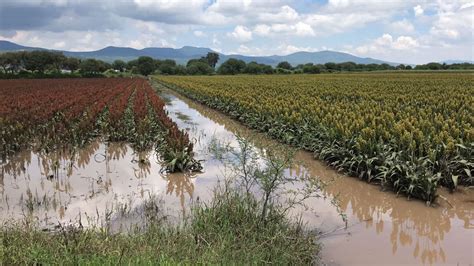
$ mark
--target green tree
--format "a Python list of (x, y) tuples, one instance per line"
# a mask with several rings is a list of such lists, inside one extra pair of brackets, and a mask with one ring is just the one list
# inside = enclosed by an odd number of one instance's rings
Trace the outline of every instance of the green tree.
[(207, 61), (203, 60), (199, 60), (193, 59), (188, 61), (186, 68), (188, 74), (193, 75), (208, 75), (212, 73), (213, 73), (214, 69), (209, 65)]
[(187, 70), (185, 66), (181, 65), (176, 65), (173, 70), (174, 74), (177, 75), (185, 75), (187, 74)]
[(321, 73), (321, 72), (320, 68), (312, 63), (307, 63), (309, 64), (305, 64), (302, 68), (303, 73), (312, 74), (317, 74)]
[(379, 69), (382, 70), (393, 70), (396, 68), (386, 63), (382, 63), (384, 64), (379, 65)]
[(252, 74), (261, 74), (263, 69), (262, 68), (257, 62), (253, 61), (249, 63), (248, 63), (245, 68), (244, 67), (243, 73)]
[(273, 74), (274, 72), (274, 70), (272, 66), (270, 65), (262, 64), (263, 72), (265, 74)]
[(51, 61), (50, 68), (57, 72), (60, 72), (64, 64), (64, 63), (67, 59), (68, 58), (61, 53), (59, 52), (52, 52), (50, 56), (51, 56)]
[(328, 62), (324, 64), (325, 68), (330, 72), (332, 72), (338, 70), (339, 70), (338, 67), (338, 65), (336, 63), (332, 62)]
[(219, 60), (219, 54), (218, 54), (214, 52), (209, 52), (206, 56), (205, 58), (207, 62), (210, 67), (215, 68), (216, 65)]
[(11, 73), (15, 73), (19, 71), (23, 67), (24, 69), (25, 59), (26, 61), (27, 52), (19, 52), (13, 53), (7, 53), (7, 62), (8, 62)]
[(137, 67), (138, 65), (138, 59), (133, 59), (135, 60), (131, 60), (127, 62), (127, 69), (131, 69), (130, 70), (134, 67)]
[(79, 66), (80, 68), (80, 72), (83, 74), (98, 74), (103, 72), (107, 69), (105, 63), (99, 60), (93, 59), (87, 59), (83, 61), (82, 61)]
[(204, 57), (203, 57), (199, 59), (191, 59), (187, 62), (186, 67), (188, 67), (195, 63), (200, 62), (207, 64), (208, 64), (207, 59)]
[(125, 69), (127, 65), (127, 63), (122, 60), (115, 60), (112, 65), (112, 68), (115, 70), (122, 72), (124, 72)]
[(155, 63), (153, 59), (153, 58), (146, 56), (142, 56), (138, 58), (138, 60), (137, 65), (139, 73), (143, 75), (147, 76), (155, 71)]
[(270, 65), (260, 64), (254, 61), (248, 63), (245, 68), (244, 67), (243, 73), (254, 74), (271, 74), (273, 73), (273, 69)]
[(400, 64), (395, 68), (401, 70), (405, 70), (406, 68), (407, 67), (403, 64)]
[(344, 63), (339, 63), (338, 66), (339, 70), (344, 71), (353, 71), (355, 70), (357, 66), (356, 63), (352, 62), (342, 62)]
[(246, 67), (246, 63), (242, 60), (234, 59), (235, 58), (231, 58), (226, 61), (218, 68), (218, 72), (219, 74), (228, 75), (233, 75), (237, 74), (242, 73), (245, 67)]
[(287, 70), (291, 70), (292, 68), (291, 64), (289, 62), (285, 61), (278, 63), (277, 68), (285, 69)]
[(72, 72), (76, 71), (79, 68), (81, 61), (80, 59), (71, 57), (69, 57), (64, 61), (63, 66), (64, 68), (70, 70)]
[(2, 68), (2, 72), (5, 73), (7, 73), (9, 69), (10, 63), (9, 65), (8, 58), (8, 53), (1, 53), (0, 56), (0, 67)]
[(159, 68), (160, 73), (165, 74), (172, 75), (177, 74), (177, 66), (176, 61), (169, 59), (165, 59), (167, 60), (163, 60), (160, 65)]
[(158, 59), (155, 59), (154, 61), (155, 69), (158, 70), (159, 70), (162, 63), (162, 61)]
[(443, 68), (441, 64), (435, 62), (431, 62), (427, 64), (426, 65), (427, 69), (432, 70), (439, 70)]
[(34, 50), (36, 51), (26, 52), (24, 60), (24, 67), (26, 70), (35, 71), (42, 73), (48, 68), (53, 68), (59, 72), (61, 65), (65, 61), (66, 57), (61, 53), (53, 52), (42, 50)]

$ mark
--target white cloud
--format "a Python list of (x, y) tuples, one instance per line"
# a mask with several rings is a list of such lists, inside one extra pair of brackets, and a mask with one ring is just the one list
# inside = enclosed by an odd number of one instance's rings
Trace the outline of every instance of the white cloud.
[(141, 49), (147, 47), (175, 47), (170, 36), (166, 39), (159, 35), (148, 32), (135, 31), (133, 36), (124, 37), (123, 33), (119, 31), (67, 31), (63, 32), (25, 31), (19, 31), (9, 37), (0, 35), (0, 39), (6, 40), (28, 46), (49, 48), (73, 51), (89, 51), (101, 49), (107, 46), (113, 46), (132, 47), (137, 49)]
[(291, 45), (280, 45), (278, 48), (279, 54), (284, 55), (291, 54), (297, 52), (305, 51), (306, 52), (314, 52), (318, 51), (318, 49), (311, 47), (300, 47), (293, 45), (289, 44)]
[(251, 53), (251, 49), (245, 45), (241, 44), (243, 45), (240, 45), (237, 51), (239, 51), (237, 52), (243, 54), (247, 54)]
[(474, 22), (473, 19), (474, 7), (473, 5), (466, 7), (466, 5), (461, 2), (457, 2), (459, 3), (449, 5), (447, 4), (441, 4), (438, 9), (438, 13), (435, 21), (434, 21), (430, 30), (430, 33), (434, 39), (449, 41), (458, 40), (463, 39), (468, 41), (470, 40), (472, 45), (473, 35), (472, 36)]
[(353, 50), (358, 54), (366, 54), (370, 53), (387, 54), (394, 50), (411, 50), (415, 49), (421, 45), (417, 40), (412, 37), (408, 36), (399, 36), (398, 38), (394, 39), (392, 35), (388, 34), (383, 34), (382, 36), (372, 41), (371, 43), (357, 47)]
[(236, 51), (228, 51), (228, 54), (243, 54), (249, 56), (259, 56), (280, 55), (286, 55), (301, 51), (312, 52), (319, 51), (319, 49), (309, 46), (299, 46), (291, 44), (283, 43), (278, 44), (280, 45), (273, 45), (261, 47), (258, 47), (240, 44)]
[(133, 48), (138, 49), (142, 49), (146, 47), (146, 45), (138, 40), (133, 40), (131, 41), (130, 41), (128, 45)]
[(314, 36), (315, 34), (315, 33), (311, 26), (303, 22), (298, 22), (295, 26), (295, 34), (299, 36)]
[(331, 11), (346, 12), (354, 12), (363, 11), (367, 12), (380, 11), (391, 11), (403, 9), (413, 4), (413, 3), (420, 2), (419, 0), (392, 0), (388, 1), (374, 0), (329, 0), (327, 5), (327, 9)]
[(284, 21), (296, 21), (299, 15), (288, 3), (292, 2), (289, 0), (268, 0), (264, 1), (260, 0), (234, 0), (230, 1), (226, 0), (216, 0), (206, 9), (204, 19), (208, 24), (217, 25), (229, 24), (250, 26), (259, 23), (280, 23)]
[[(14, 14), (3, 21), (0, 31), (0, 38), (25, 45), (68, 50), (95, 50), (109, 45), (142, 48), (146, 46), (171, 46), (195, 45), (211, 47), (215, 50), (233, 51), (257, 55), (290, 53), (303, 50), (314, 50), (314, 47), (330, 46), (335, 50), (347, 50), (383, 59), (400, 57), (398, 61), (427, 59), (443, 55), (449, 57), (450, 52), (459, 59), (472, 57), (474, 0), (331, 0), (313, 3), (309, 1), (287, 0), (122, 0), (81, 1), (65, 0), (0, 0), (2, 15)], [(355, 34), (357, 30), (370, 32), (380, 37), (367, 40), (364, 34)], [(230, 32), (221, 34), (224, 29)]]
[(30, 0), (26, 1), (10, 0), (2, 0), (2, 3), (6, 4), (17, 3), (21, 2), (22, 5), (29, 6), (51, 5), (55, 6), (60, 7), (67, 5), (68, 1), (69, 0)]
[(192, 33), (197, 37), (205, 37), (207, 36), (204, 32), (199, 30), (196, 30)]
[(287, 5), (286, 5), (281, 7), (281, 8), (278, 12), (274, 13), (263, 13), (258, 15), (258, 20), (263, 22), (272, 23), (290, 22), (295, 21), (299, 19), (299, 15), (294, 9)]
[(213, 45), (218, 47), (219, 46), (221, 45), (221, 41), (218, 39), (216, 34), (213, 34), (212, 43)]
[(383, 34), (382, 36), (376, 39), (374, 43), (378, 46), (390, 46), (393, 42), (393, 37), (389, 34)]
[(413, 8), (415, 16), (418, 17), (423, 15), (424, 13), (424, 9), (420, 6), (422, 5), (418, 5)]
[(309, 24), (303, 22), (299, 22), (295, 24), (286, 24), (280, 23), (269, 25), (264, 24), (260, 24), (255, 27), (253, 31), (256, 35), (263, 36), (270, 36), (293, 35), (303, 37), (316, 35), (313, 29)]
[(400, 50), (404, 50), (416, 48), (420, 46), (417, 40), (409, 36), (401, 36), (397, 38), (395, 42), (392, 43), (392, 47), (395, 49)]
[(413, 24), (406, 19), (404, 19), (402, 20), (393, 22), (390, 24), (390, 28), (393, 32), (401, 34), (410, 34), (415, 32), (415, 28)]
[(164, 34), (165, 32), (164, 27), (158, 25), (157, 23), (153, 22), (149, 22), (137, 20), (134, 20), (133, 23), (135, 27), (136, 28), (140, 31), (142, 32), (146, 32), (156, 34)]
[(241, 25), (237, 25), (234, 29), (234, 31), (230, 33), (228, 33), (228, 36), (238, 41), (239, 42), (247, 42), (252, 40), (252, 32), (247, 28)]
[[(474, 53), (473, 45), (474, 39), (472, 32), (474, 6), (472, 0), (459, 0), (445, 1), (439, 0), (435, 2), (422, 2), (413, 9), (414, 13), (421, 19), (413, 21), (405, 19), (407, 23), (393, 22), (388, 28), (401, 36), (395, 37), (389, 34), (385, 34), (378, 38), (362, 45), (357, 45), (351, 50), (356, 54), (378, 58), (396, 62), (411, 63), (422, 63), (457, 58), (461, 58), (467, 60), (472, 60)], [(424, 27), (429, 26), (427, 31), (421, 28), (412, 32), (410, 24), (414, 27), (412, 23), (420, 24)]]
[(269, 36), (271, 32), (271, 27), (265, 24), (258, 24), (254, 29), (254, 33), (261, 36)]
[(65, 41), (57, 41), (59, 42), (55, 42), (53, 45), (53, 47), (57, 49), (61, 49), (65, 47), (66, 44)]
[(465, 3), (463, 3), (461, 7), (460, 8), (460, 9), (464, 9), (474, 7), (474, 2), (472, 1), (468, 1)]
[(207, 4), (207, 0), (149, 0), (133, 0), (134, 4), (136, 4), (139, 8), (146, 9), (150, 9), (162, 11), (177, 12), (184, 10), (197, 9), (201, 9)]
[(252, 1), (250, 0), (238, 1), (227, 1), (217, 0), (207, 9), (210, 11), (220, 13), (232, 13), (237, 11), (241, 11), (243, 12), (247, 11), (252, 3)]
[(30, 33), (29, 31), (25, 31), (19, 30), (21, 31), (16, 31), (13, 35), (9, 36), (4, 36), (0, 35), (0, 39), (9, 41), (22, 44), (26, 44), (29, 45)]
[(361, 12), (359, 13), (344, 13), (322, 14), (318, 13), (307, 15), (304, 20), (305, 23), (312, 26), (316, 33), (320, 35), (331, 35), (337, 33), (345, 32), (350, 30), (354, 28), (358, 28), (363, 27), (370, 23), (378, 21), (386, 17), (387, 16), (380, 13)]

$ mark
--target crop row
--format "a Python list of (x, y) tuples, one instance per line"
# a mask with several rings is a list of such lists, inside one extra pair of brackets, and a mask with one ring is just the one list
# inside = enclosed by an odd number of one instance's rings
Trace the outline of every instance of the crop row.
[(166, 164), (168, 170), (172, 171), (190, 169), (199, 169), (200, 165), (193, 159), (192, 146), (186, 133), (179, 130), (176, 124), (167, 117), (164, 107), (164, 102), (159, 98), (146, 80), (137, 78), (133, 79), (118, 78), (113, 79), (11, 80), (0, 80), (0, 112), (1, 140), (0, 153), (4, 159), (9, 155), (21, 149), (30, 148), (46, 151), (62, 148), (73, 148), (83, 146), (94, 138), (101, 137), (108, 141), (122, 141), (129, 142), (137, 150), (157, 149)]
[(436, 189), (441, 184), (454, 190), (458, 184), (474, 185), (474, 78), (469, 74), (411, 74), (373, 74), (309, 76), (302, 75), (269, 77), (265, 76), (160, 77), (159, 82), (189, 97), (226, 113), (248, 125), (284, 142), (309, 150), (332, 166), (353, 176), (391, 188), (396, 192), (431, 202), (436, 199)]

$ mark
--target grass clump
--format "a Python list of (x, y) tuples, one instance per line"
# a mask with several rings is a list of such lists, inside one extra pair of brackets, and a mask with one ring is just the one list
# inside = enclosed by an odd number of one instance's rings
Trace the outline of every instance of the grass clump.
[(197, 208), (194, 213), (195, 219), (191, 225), (191, 231), (195, 233), (196, 246), (201, 250), (196, 250), (204, 260), (200, 262), (222, 263), (263, 264), (271, 263), (285, 264), (310, 264), (316, 262), (319, 247), (314, 236), (305, 231), (301, 223), (295, 222), (279, 215), (275, 212), (265, 218), (270, 222), (264, 223), (261, 219), (261, 207), (257, 199), (250, 195), (245, 195), (233, 189), (218, 193), (210, 205), (206, 208)]
[(190, 220), (179, 226), (168, 225), (163, 219), (154, 219), (148, 223), (147, 228), (131, 233), (113, 233), (105, 229), (93, 228), (61, 227), (55, 232), (42, 231), (31, 225), (19, 224), (4, 226), (0, 233), (0, 264), (8, 265), (29, 264), (104, 264), (108, 265), (125, 264), (242, 264), (264, 264), (268, 263), (297, 264), (310, 264), (316, 261), (319, 247), (314, 236), (306, 232), (300, 223), (295, 223), (279, 215), (267, 216), (272, 222), (262, 223), (260, 218), (261, 208), (257, 200), (251, 195), (246, 195), (234, 189), (221, 189), (215, 191), (213, 199), (209, 204), (200, 203), (193, 207)]

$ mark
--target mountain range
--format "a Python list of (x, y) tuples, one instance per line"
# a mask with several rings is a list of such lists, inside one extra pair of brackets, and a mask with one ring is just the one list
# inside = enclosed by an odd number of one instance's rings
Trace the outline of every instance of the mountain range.
[[(70, 57), (87, 58), (93, 58), (111, 62), (117, 59), (127, 61), (135, 59), (141, 56), (149, 56), (156, 59), (172, 59), (181, 64), (185, 64), (188, 60), (204, 56), (209, 52), (215, 52), (208, 48), (185, 46), (179, 49), (171, 48), (161, 48), (153, 47), (141, 49), (136, 49), (128, 47), (119, 47), (109, 46), (99, 50), (82, 52), (54, 50), (61, 52), (65, 55)], [(378, 64), (386, 63), (392, 65), (398, 65), (398, 63), (388, 62), (376, 59), (358, 57), (347, 53), (332, 51), (320, 51), (316, 52), (298, 52), (283, 56), (279, 55), (265, 56), (248, 56), (236, 54), (227, 55), (219, 52), (220, 57), (219, 64), (230, 58), (240, 59), (246, 62), (257, 61), (255, 62), (276, 66), (279, 62), (286, 61), (293, 65), (309, 63), (322, 64), (329, 62), (339, 63), (351, 61), (360, 64), (369, 64), (373, 63)], [(44, 48), (23, 46), (9, 41), (0, 40), (0, 52), (19, 51), (46, 50), (52, 50)], [(451, 61), (462, 62), (462, 60), (449, 60), (445, 62)]]
[[(141, 56), (149, 56), (156, 59), (172, 59), (181, 64), (185, 64), (188, 60), (204, 56), (209, 52), (216, 52), (208, 48), (185, 46), (179, 49), (171, 48), (161, 48), (153, 47), (141, 49), (136, 49), (128, 47), (119, 47), (109, 46), (102, 49), (94, 51), (86, 51), (82, 52), (55, 50), (61, 52), (65, 55), (70, 57), (87, 58), (93, 58), (111, 62), (117, 59), (127, 61), (135, 59)], [(323, 64), (329, 62), (333, 62), (338, 63), (351, 61), (356, 63), (367, 64), (374, 63), (378, 64), (387, 63), (393, 65), (398, 65), (395, 63), (387, 62), (371, 58), (364, 58), (345, 53), (333, 51), (322, 51), (318, 52), (298, 52), (283, 56), (278, 55), (268, 56), (248, 56), (236, 54), (228, 54), (218, 53), (220, 56), (219, 64), (230, 58), (240, 59), (246, 62), (256, 61), (256, 62), (275, 66), (282, 61), (287, 61), (293, 65), (308, 63)], [(0, 52), (43, 50), (54, 50), (44, 48), (23, 46), (9, 41), (0, 40)]]
[(467, 63), (474, 64), (474, 61), (472, 60), (446, 60), (444, 61), (439, 63), (445, 63), (449, 65), (450, 64), (456, 64)]

